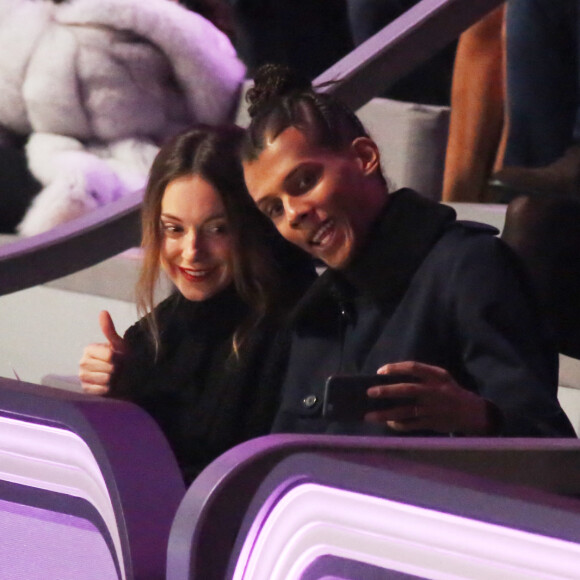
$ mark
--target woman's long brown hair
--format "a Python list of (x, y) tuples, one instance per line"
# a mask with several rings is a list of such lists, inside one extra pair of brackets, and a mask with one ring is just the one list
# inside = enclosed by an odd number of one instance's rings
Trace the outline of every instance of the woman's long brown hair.
[(246, 189), (239, 157), (239, 148), (245, 131), (235, 126), (212, 127), (201, 125), (171, 139), (161, 149), (152, 165), (142, 207), (142, 246), (144, 253), (142, 270), (137, 286), (137, 304), (140, 315), (145, 316), (156, 348), (159, 348), (159, 332), (154, 313), (155, 291), (160, 274), (160, 256), (162, 240), (162, 232), (160, 226), (161, 202), (167, 185), (172, 181), (184, 176), (197, 175), (209, 182), (218, 191), (226, 210), (227, 220), (233, 243), (233, 275), (236, 288), (241, 298), (249, 305), (251, 314), (248, 319), (236, 332), (232, 350), (237, 353), (248, 331), (257, 324), (267, 313), (275, 311), (284, 301), (279, 299), (283, 286), (280, 275), (280, 269), (271, 250), (277, 235), (269, 222), (256, 208)]

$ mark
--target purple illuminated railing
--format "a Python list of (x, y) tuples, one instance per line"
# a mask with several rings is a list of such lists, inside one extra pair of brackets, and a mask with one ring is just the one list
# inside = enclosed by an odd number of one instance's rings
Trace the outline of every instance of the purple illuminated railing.
[[(329, 488), (403, 502), (433, 510), (530, 530), (530, 518), (537, 518), (537, 532), (549, 536), (561, 523), (560, 516), (573, 519), (575, 528), (580, 530), (580, 502), (576, 499), (580, 494), (580, 443), (576, 440), (488, 439), (466, 438), (399, 438), (298, 435), (272, 435), (247, 442), (227, 452), (209, 465), (196, 479), (188, 490), (176, 514), (169, 540), (167, 580), (243, 578), (232, 574), (242, 560), (251, 563), (254, 543), (264, 534), (266, 522), (288, 492), (305, 484), (315, 482)], [(535, 507), (539, 497), (542, 501), (566, 507), (548, 520)], [(338, 504), (319, 520), (297, 525), (300, 533), (328, 516), (342, 518), (342, 509)], [(296, 500), (296, 509), (285, 510), (282, 520), (296, 517), (303, 500)], [(305, 455), (311, 458), (293, 463), (280, 474), (283, 465)], [(285, 525), (270, 520), (271, 526), (283, 534)], [(399, 462), (404, 462), (406, 475), (398, 479)], [(580, 535), (575, 532), (567, 540), (579, 543)], [(576, 560), (580, 566), (580, 547), (575, 545)], [(333, 577), (328, 567), (325, 573), (316, 578)], [(306, 511), (312, 513), (313, 507), (323, 502), (314, 501)], [(261, 552), (268, 555), (270, 540), (266, 538), (267, 545)], [(335, 493), (322, 491), (321, 500)], [(325, 471), (323, 463), (337, 462)], [(512, 493), (523, 501), (519, 508)], [(270, 578), (259, 574), (245, 578)], [(420, 512), (419, 518), (434, 515)], [(276, 531), (269, 537), (280, 537)], [(472, 499), (481, 492), (478, 500)]]
[(497, 6), (504, 4), (502, 0), (422, 0), (409, 10), (366, 41), (315, 79), (315, 84), (334, 82), (323, 89), (334, 94), (354, 110), (360, 108), (372, 98), (440, 50), (461, 34), (467, 28)]
[(413, 580), (432, 578), (501, 578), (507, 580), (555, 578), (566, 579), (576, 577), (580, 563), (580, 502), (571, 499), (554, 502), (551, 496), (438, 467), (401, 460), (390, 454), (374, 457), (335, 456), (306, 452), (285, 459), (271, 471), (261, 484), (244, 518), (225, 578), (235, 580)]
[(86, 268), (102, 261), (140, 243), (140, 220), (139, 215), (143, 194), (139, 191), (44, 233), (27, 238), (23, 238), (0, 247), (0, 296), (51, 281)]
[[(172, 520), (185, 491), (180, 471), (168, 443), (155, 422), (139, 407), (131, 403), (0, 378), (0, 549), (2, 577), (26, 578), (39, 577), (38, 567), (43, 566), (41, 577), (47, 580), (66, 578), (88, 579), (113, 577), (129, 580), (156, 580), (164, 577), (167, 541)], [(34, 574), (25, 571), (37, 567)]]
[[(501, 3), (501, 0), (421, 0), (417, 5), (360, 46), (317, 78), (315, 82), (336, 81), (324, 89), (337, 95), (356, 110), (385, 88), (457, 37), (462, 31)], [(93, 265), (139, 243), (138, 214), (142, 194), (136, 193), (126, 198), (43, 234), (15, 242), (0, 248), (0, 296), (50, 281)]]

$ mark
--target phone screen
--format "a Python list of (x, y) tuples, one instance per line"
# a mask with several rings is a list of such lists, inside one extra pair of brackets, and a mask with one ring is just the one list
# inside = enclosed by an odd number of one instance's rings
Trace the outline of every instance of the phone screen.
[(363, 420), (365, 414), (371, 411), (387, 409), (402, 405), (414, 405), (415, 399), (408, 397), (403, 397), (394, 399), (378, 398), (369, 398), (366, 392), (369, 387), (377, 385), (408, 383), (418, 383), (418, 378), (408, 375), (376, 375), (332, 375), (326, 380), (322, 414), (326, 419), (343, 422)]

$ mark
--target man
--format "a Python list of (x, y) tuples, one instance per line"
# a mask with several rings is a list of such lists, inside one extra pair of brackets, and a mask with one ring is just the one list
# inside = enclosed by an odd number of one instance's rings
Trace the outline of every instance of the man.
[[(573, 428), (557, 402), (557, 354), (548, 340), (512, 252), (484, 226), (457, 223), (453, 209), (429, 201), (407, 189), (390, 194), (381, 170), (379, 150), (353, 113), (329, 96), (318, 94), (282, 68), (269, 67), (256, 76), (256, 87), (249, 93), (251, 121), (242, 155), (247, 188), (261, 211), (270, 218), (284, 237), (329, 266), (302, 300), (294, 316), (287, 374), (275, 429), (283, 431), (387, 434), (391, 433), (534, 436), (574, 436)], [(321, 414), (324, 383), (330, 374), (411, 374), (415, 379), (369, 388), (368, 395), (375, 398), (411, 398), (413, 402), (366, 414), (366, 422), (346, 425), (328, 422)]]

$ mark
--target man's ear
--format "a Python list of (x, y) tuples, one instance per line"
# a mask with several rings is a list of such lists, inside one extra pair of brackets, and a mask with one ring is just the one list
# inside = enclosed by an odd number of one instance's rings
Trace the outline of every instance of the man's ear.
[(360, 164), (361, 169), (365, 175), (372, 175), (380, 171), (380, 155), (377, 144), (370, 137), (358, 137), (351, 143), (351, 150), (357, 160)]

